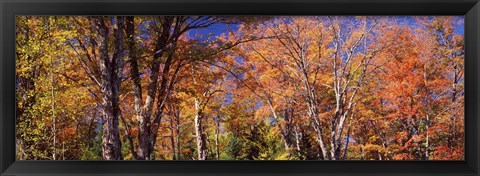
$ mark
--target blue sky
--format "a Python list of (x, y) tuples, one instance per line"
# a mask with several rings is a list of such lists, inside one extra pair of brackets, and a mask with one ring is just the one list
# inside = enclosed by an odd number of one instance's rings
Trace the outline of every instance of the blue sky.
[[(206, 28), (200, 29), (196, 29), (192, 30), (188, 33), (188, 37), (195, 38), (199, 35), (205, 36), (206, 35), (211, 34), (214, 36), (218, 36), (224, 33), (237, 30), (239, 26), (234, 24), (228, 24), (230, 25), (222, 24), (216, 24)], [(416, 23), (414, 19), (414, 16), (384, 16), (387, 17), (396, 18), (401, 22), (407, 23), (409, 25), (415, 25)], [(456, 16), (457, 20), (462, 20), (462, 22), (455, 26), (456, 30), (455, 31), (456, 34), (463, 34), (464, 32), (464, 24), (463, 22), (464, 16)]]

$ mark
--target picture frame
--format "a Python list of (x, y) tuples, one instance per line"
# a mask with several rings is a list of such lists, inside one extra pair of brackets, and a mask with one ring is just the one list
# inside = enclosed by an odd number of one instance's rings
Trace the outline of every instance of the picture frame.
[[(0, 7), (1, 14), (0, 75), (0, 172), (2, 176), (25, 175), (179, 175), (282, 175), (333, 175), (337, 176), (356, 175), (389, 175), (393, 176), (408, 175), (453, 175), (476, 176), (480, 175), (480, 139), (479, 103), (480, 99), (478, 87), (480, 76), (478, 59), (480, 58), (480, 4), (478, 0), (296, 0), (175, 0), (105, 0), (101, 1), (85, 0), (0, 0)], [(15, 18), (19, 15), (465, 15), (465, 161), (460, 161), (15, 161), (15, 154), (15, 27)]]

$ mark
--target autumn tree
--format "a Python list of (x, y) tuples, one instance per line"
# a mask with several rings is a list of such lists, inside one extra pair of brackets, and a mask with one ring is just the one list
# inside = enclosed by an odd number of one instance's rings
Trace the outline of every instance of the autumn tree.
[(79, 159), (90, 141), (88, 136), (93, 135), (92, 126), (95, 122), (95, 117), (93, 109), (94, 105), (93, 100), (90, 96), (88, 87), (84, 87), (87, 83), (83, 74), (75, 71), (79, 66), (76, 61), (69, 59), (72, 53), (68, 50), (67, 39), (77, 35), (72, 31), (67, 17), (27, 17), (23, 16), (17, 18), (16, 68), (17, 94), (17, 147), (19, 159), (35, 159), (72, 160)]
[(81, 16), (72, 17), (19, 16), (16, 21), (16, 85), (17, 159), (31, 159), (74, 160), (78, 159), (129, 160), (315, 160), (459, 160), (464, 158), (464, 40), (461, 17), (301, 16), (254, 17), (248, 16)]
[[(322, 153), (322, 158), (336, 160), (342, 157), (341, 151), (346, 135), (344, 130), (347, 122), (352, 113), (356, 103), (359, 99), (358, 92), (365, 83), (365, 78), (374, 67), (371, 62), (379, 52), (383, 49), (381, 44), (373, 44), (374, 38), (373, 36), (378, 28), (379, 18), (358, 18), (354, 20), (348, 18), (334, 17), (311, 17), (307, 18), (279, 17), (260, 26), (251, 33), (261, 36), (274, 36), (273, 38), (264, 40), (260, 42), (253, 42), (244, 49), (248, 52), (247, 58), (256, 64), (267, 64), (271, 69), (267, 72), (277, 72), (277, 80), (287, 79), (290, 85), (294, 86), (293, 90), (301, 93), (295, 97), (301, 97), (303, 103), (297, 103), (297, 106), (304, 106), (317, 136), (317, 141)], [(270, 99), (267, 104), (272, 103)]]

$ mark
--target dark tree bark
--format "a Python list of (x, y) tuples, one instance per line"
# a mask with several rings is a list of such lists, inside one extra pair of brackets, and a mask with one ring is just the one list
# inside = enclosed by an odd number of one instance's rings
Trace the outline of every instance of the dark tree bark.
[[(137, 115), (137, 120), (139, 125), (138, 142), (138, 149), (137, 153), (138, 157), (137, 160), (150, 160), (150, 156), (152, 152), (152, 143), (151, 138), (152, 132), (150, 131), (151, 121), (151, 116), (153, 111), (154, 103), (157, 92), (158, 81), (160, 66), (160, 59), (164, 52), (167, 44), (170, 37), (170, 30), (173, 23), (173, 17), (165, 17), (160, 28), (161, 32), (158, 36), (155, 46), (155, 52), (153, 62), (150, 68), (151, 72), (147, 90), (147, 97), (144, 104), (142, 106), (141, 95), (141, 90), (139, 82), (140, 78), (138, 72), (138, 66), (131, 68), (132, 79), (138, 83), (134, 83), (134, 91), (137, 93), (134, 93), (135, 99), (135, 108), (138, 108)], [(134, 65), (138, 65), (136, 58), (131, 61)]]
[(119, 93), (124, 62), (124, 50), (123, 48), (124, 34), (123, 30), (124, 26), (124, 17), (116, 17), (115, 22), (113, 25), (114, 45), (114, 51), (111, 60), (108, 51), (109, 48), (108, 39), (110, 27), (106, 23), (111, 19), (106, 17), (92, 17), (91, 21), (95, 27), (97, 34), (96, 41), (100, 54), (99, 63), (101, 75), (100, 80), (100, 86), (102, 94), (103, 122), (102, 149), (102, 158), (105, 160), (122, 160), (121, 149), (121, 144), (118, 127), (119, 125), (119, 118), (121, 115), (119, 104)]
[[(142, 98), (142, 92), (138, 64), (138, 59), (139, 55), (134, 40), (134, 31), (135, 29), (133, 17), (126, 17), (127, 21), (126, 26), (130, 68), (130, 72), (133, 83), (134, 107), (137, 121), (139, 126), (138, 137), (137, 160), (150, 160), (155, 145), (158, 132), (165, 105), (165, 101), (169, 95), (174, 85), (176, 75), (182, 64), (173, 58), (177, 42), (180, 36), (191, 29), (200, 28), (204, 28), (216, 23), (219, 19), (205, 16), (201, 16), (195, 18), (179, 16), (165, 16), (163, 17), (153, 17), (154, 27), (157, 34), (154, 44), (153, 61), (149, 66), (150, 74), (147, 89), (147, 95), (144, 101)], [(156, 110), (154, 113), (154, 106)]]

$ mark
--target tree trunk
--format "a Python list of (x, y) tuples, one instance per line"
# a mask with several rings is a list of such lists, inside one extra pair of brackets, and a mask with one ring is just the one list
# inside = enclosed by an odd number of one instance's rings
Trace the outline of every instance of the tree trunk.
[[(274, 118), (282, 136), (283, 141), (285, 149), (287, 152), (290, 151), (290, 147), (294, 145), (292, 142), (289, 138), (290, 136), (288, 135), (290, 129), (283, 127), (282, 126), (279, 119), (276, 111), (274, 108), (272, 103), (270, 99), (267, 99), (267, 102)], [(285, 118), (286, 119), (290, 119), (291, 121), (291, 117), (286, 117), (290, 115), (286, 109), (284, 114)], [(285, 126), (288, 126), (286, 125), (288, 124), (284, 123)]]
[[(137, 120), (139, 125), (138, 138), (138, 148), (137, 150), (138, 160), (150, 160), (150, 156), (153, 150), (152, 146), (153, 140), (152, 142), (151, 120), (155, 99), (157, 93), (158, 81), (160, 66), (160, 59), (164, 52), (170, 36), (170, 30), (173, 20), (174, 19), (165, 17), (165, 19), (161, 27), (162, 32), (158, 35), (155, 47), (155, 51), (154, 55), (153, 62), (150, 68), (152, 74), (150, 75), (149, 80), (146, 100), (143, 106), (141, 105), (140, 101), (136, 100), (136, 106), (142, 106), (137, 113)], [(135, 83), (137, 79), (140, 80), (138, 72), (138, 66), (134, 68), (132, 66), (132, 76), (134, 80), (134, 90), (140, 92), (136, 94), (137, 99), (141, 100), (141, 87), (140, 84)], [(131, 63), (137, 63), (137, 58)]]
[(314, 127), (315, 133), (317, 136), (317, 141), (320, 147), (322, 155), (323, 160), (328, 160), (330, 159), (328, 153), (327, 155), (327, 151), (325, 143), (323, 139), (323, 132), (320, 125), (319, 126), (319, 122), (317, 122), (314, 120), (313, 119), (314, 123)]
[(181, 159), (181, 155), (180, 138), (180, 127), (179, 129), (180, 123), (180, 110), (177, 109), (177, 110), (174, 117), (175, 117), (176, 124), (175, 127), (176, 139), (175, 143), (176, 141), (177, 153), (177, 159), (179, 160)]
[[(429, 135), (428, 131), (429, 125), (429, 109), (426, 109), (426, 120), (425, 125), (426, 131), (425, 129), (426, 134), (425, 151), (425, 160), (428, 160), (429, 158)], [(429, 95), (428, 83), (427, 78), (427, 63), (424, 63), (423, 73), (425, 90), (426, 94), (425, 101), (425, 107), (428, 108), (429, 106), (428, 98), (427, 98)]]
[(215, 137), (215, 151), (216, 159), (218, 160), (220, 159), (219, 138), (220, 123), (219, 116), (216, 121)]
[(302, 139), (302, 132), (301, 134), (298, 130), (299, 126), (297, 123), (294, 127), (295, 140), (296, 144), (296, 149), (298, 154), (300, 154), (301, 150), (301, 142), (300, 142)]
[(206, 160), (207, 154), (208, 152), (206, 144), (206, 137), (203, 131), (202, 120), (203, 113), (201, 109), (200, 110), (200, 105), (198, 100), (195, 100), (195, 107), (197, 111), (194, 121), (195, 125), (195, 131), (197, 142), (197, 146), (198, 160)]
[[(150, 149), (152, 152), (155, 145), (158, 133), (166, 101), (172, 90), (175, 82), (175, 79), (181, 67), (181, 64), (178, 65), (173, 73), (170, 73), (171, 67), (174, 63), (173, 57), (175, 52), (177, 39), (173, 39), (172, 43), (171, 48), (168, 48), (169, 50), (162, 72), (161, 81), (158, 95), (156, 108), (157, 110), (154, 116), (154, 118), (151, 124), (150, 131)], [(177, 31), (173, 34), (176, 35)]]
[[(132, 16), (126, 16), (125, 19), (125, 27), (127, 43), (127, 47), (129, 56), (130, 72), (133, 83), (134, 109), (134, 113), (138, 115), (141, 113), (142, 101), (142, 92), (141, 81), (138, 66), (138, 59), (137, 48), (135, 44), (134, 38), (135, 34), (134, 17)], [(134, 150), (133, 142), (133, 138), (128, 132), (127, 134), (131, 145), (130, 149), (135, 159), (138, 159), (138, 154)], [(122, 122), (123, 120), (126, 126), (127, 122), (122, 117)], [(137, 116), (137, 120), (138, 118), (140, 116)]]
[(330, 155), (328, 155), (327, 150), (326, 144), (325, 144), (323, 136), (323, 131), (320, 120), (318, 118), (318, 113), (317, 106), (315, 102), (315, 98), (314, 94), (311, 90), (307, 83), (306, 88), (308, 93), (307, 97), (308, 101), (308, 115), (310, 119), (313, 123), (314, 130), (317, 137), (317, 141), (321, 150), (323, 159), (326, 160), (330, 160)]
[(108, 41), (109, 27), (107, 27), (106, 22), (110, 20), (110, 18), (104, 17), (92, 17), (98, 33), (97, 42), (100, 54), (99, 62), (101, 74), (101, 84), (103, 115), (102, 156), (104, 160), (122, 160), (121, 151), (121, 145), (118, 127), (119, 123), (119, 117), (121, 114), (119, 104), (119, 92), (124, 62), (123, 40), (124, 36), (123, 30), (124, 26), (124, 21), (123, 17), (117, 17), (113, 26), (114, 30), (114, 52), (111, 61), (110, 60), (108, 52)]
[(429, 116), (427, 113), (426, 118), (426, 141), (425, 146), (426, 144), (425, 149), (425, 160), (429, 160), (429, 135), (428, 131), (429, 125)]
[[(149, 68), (151, 73), (148, 80), (147, 93), (146, 100), (142, 103), (142, 92), (139, 73), (137, 57), (138, 57), (137, 50), (134, 44), (133, 38), (135, 29), (133, 17), (127, 17), (127, 30), (129, 43), (131, 74), (133, 82), (134, 97), (136, 118), (139, 126), (138, 133), (138, 146), (137, 150), (138, 160), (150, 160), (155, 145), (158, 132), (163, 114), (164, 104), (172, 88), (176, 74), (170, 74), (170, 67), (176, 62), (173, 58), (177, 41), (181, 35), (190, 29), (197, 28), (202, 28), (211, 25), (210, 23), (196, 23), (192, 26), (184, 26), (187, 22), (184, 17), (165, 16), (163, 17), (154, 17), (155, 21), (159, 22), (159, 26), (155, 28), (158, 35), (155, 40), (155, 44), (153, 56), (153, 61)], [(156, 112), (153, 113), (155, 101), (157, 101)], [(165, 53), (168, 49), (169, 52), (165, 58)], [(159, 86), (159, 78), (161, 74), (161, 82)], [(160, 67), (163, 63), (163, 70), (160, 70)]]
[(174, 155), (176, 155), (175, 146), (174, 129), (174, 125), (173, 122), (174, 124), (173, 120), (174, 122), (173, 116), (170, 120), (170, 125), (171, 135), (170, 137), (171, 141), (172, 157), (173, 160), (176, 160), (176, 156)]
[(51, 73), (50, 71), (51, 79), (51, 102), (52, 100), (51, 107), (52, 114), (53, 128), (53, 160), (56, 160), (56, 124), (55, 107), (55, 100), (54, 87), (54, 83), (53, 66), (53, 58), (51, 61)]

